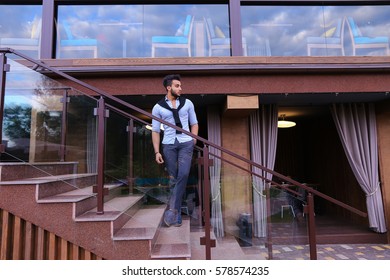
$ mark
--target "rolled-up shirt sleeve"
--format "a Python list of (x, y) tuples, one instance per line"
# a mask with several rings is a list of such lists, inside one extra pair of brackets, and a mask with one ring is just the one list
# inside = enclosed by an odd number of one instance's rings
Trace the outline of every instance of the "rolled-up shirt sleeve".
[[(154, 132), (158, 132), (158, 133), (160, 132), (160, 128), (161, 124), (160, 122), (154, 119), (152, 119), (152, 131)], [(160, 111), (158, 107), (159, 107), (159, 105), (155, 105), (153, 108), (152, 113), (153, 116), (157, 116), (155, 117), (161, 118)]]
[(197, 124), (198, 122), (194, 107), (194, 106), (192, 102), (193, 101), (188, 100), (191, 104), (190, 109), (189, 107), (188, 113), (189, 123), (191, 126)]

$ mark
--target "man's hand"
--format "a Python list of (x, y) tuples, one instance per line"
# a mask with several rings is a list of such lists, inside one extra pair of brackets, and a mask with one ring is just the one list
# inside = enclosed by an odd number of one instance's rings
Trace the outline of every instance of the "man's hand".
[(164, 163), (164, 161), (161, 152), (160, 154), (159, 152), (155, 154), (155, 159), (158, 164), (160, 164)]

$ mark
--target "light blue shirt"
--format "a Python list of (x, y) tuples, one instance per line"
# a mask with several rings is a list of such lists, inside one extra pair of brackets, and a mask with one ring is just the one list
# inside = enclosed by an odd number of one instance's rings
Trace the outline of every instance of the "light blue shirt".
[[(178, 112), (183, 129), (190, 132), (190, 126), (194, 125), (198, 123), (193, 103), (187, 98), (184, 105)], [(185, 133), (177, 134), (175, 129), (164, 124), (163, 123), (164, 132), (164, 136), (161, 144), (173, 144), (176, 139), (181, 143), (193, 140), (193, 138)], [(157, 104), (153, 107), (152, 114), (155, 116), (174, 125), (175, 125), (175, 121), (173, 116), (173, 112)], [(160, 133), (161, 122), (153, 119), (152, 122), (152, 131)], [(172, 102), (165, 97), (165, 100), (172, 109)], [(176, 101), (176, 108), (178, 108), (180, 104), (180, 97)]]

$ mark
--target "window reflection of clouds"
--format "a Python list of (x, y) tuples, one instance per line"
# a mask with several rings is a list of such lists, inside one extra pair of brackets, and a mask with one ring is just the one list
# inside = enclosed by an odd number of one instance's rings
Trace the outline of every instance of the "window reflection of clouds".
[[(128, 42), (127, 56), (131, 57), (144, 56), (150, 56), (151, 44), (151, 37), (157, 35), (174, 35), (179, 27), (185, 20), (187, 14), (193, 15), (197, 20), (201, 20), (205, 17), (210, 17), (223, 28), (227, 36), (229, 35), (228, 5), (94, 5), (83, 5), (73, 6), (59, 6), (59, 22), (66, 19), (72, 26), (78, 28), (73, 28), (79, 37), (98, 38), (100, 45), (99, 57), (118, 57), (122, 56), (123, 38)], [(117, 28), (107, 25), (111, 23), (117, 22), (134, 23), (122, 28)]]
[[(211, 17), (214, 23), (223, 29), (225, 35), (229, 38), (229, 28), (228, 5), (223, 4), (201, 5), (170, 5), (62, 5), (58, 7), (59, 21), (66, 19), (74, 26), (73, 30), (76, 36), (83, 38), (97, 38), (99, 42), (99, 57), (122, 57), (123, 38), (127, 39), (127, 56), (131, 57), (144, 56), (150, 56), (151, 42), (151, 37), (157, 35), (169, 35), (174, 34), (187, 14), (193, 14), (198, 21), (205, 17)], [(390, 21), (388, 16), (390, 12), (390, 6), (260, 6), (248, 6), (241, 6), (243, 35), (246, 39), (249, 46), (258, 44), (265, 35), (269, 38), (272, 49), (272, 55), (306, 55), (305, 48), (305, 41), (308, 36), (319, 36), (327, 30), (323, 27), (329, 24), (332, 20), (346, 16), (352, 16), (365, 36), (373, 37), (380, 36), (390, 37)], [(34, 16), (42, 14), (42, 5), (0, 5), (0, 37), (7, 38), (16, 37), (28, 39), (31, 35), (31, 27)], [(142, 25), (136, 25), (128, 26), (126, 30), (101, 25), (101, 23), (115, 21), (142, 23)], [(289, 23), (289, 26), (259, 29), (252, 24), (269, 24), (271, 23)], [(9, 18), (9, 14), (15, 15)]]
[(35, 16), (41, 16), (42, 12), (42, 7), (39, 5), (0, 5), (0, 37), (7, 38), (29, 38), (31, 35), (32, 22), (33, 22)]
[(296, 55), (306, 55), (302, 52), (305, 51), (304, 40), (308, 32), (309, 21), (317, 19), (321, 7), (308, 7), (288, 6), (278, 7), (260, 6), (256, 7), (252, 6), (243, 6), (241, 9), (243, 34), (248, 41), (248, 46), (249, 48), (258, 42), (268, 38), (271, 49), (271, 53), (273, 56)]
[(11, 66), (10, 71), (7, 75), (7, 82), (5, 90), (6, 91), (4, 103), (6, 108), (17, 106), (39, 108), (41, 105), (34, 100), (32, 96), (35, 96), (40, 85), (43, 79), (43, 75), (31, 70), (25, 66), (10, 59), (9, 58), (8, 62)]
[[(145, 42), (145, 48), (147, 51), (146, 56), (150, 56), (151, 44), (151, 39), (153, 36), (170, 35), (174, 35), (179, 28), (185, 21), (186, 16), (189, 14), (195, 17), (195, 21), (201, 21), (205, 18), (211, 17), (216, 25), (220, 26), (227, 37), (230, 37), (229, 21), (228, 16), (228, 5), (149, 5), (145, 5), (145, 34), (144, 38)], [(186, 55), (185, 52), (179, 52), (175, 49), (161, 49), (158, 51), (164, 51), (166, 56), (173, 56)], [(175, 16), (168, 16), (173, 15)]]
[(272, 56), (302, 56), (306, 55), (306, 38), (309, 36), (320, 36), (325, 33), (327, 26), (339, 18), (347, 16), (352, 16), (356, 21), (363, 35), (371, 37), (380, 36), (390, 36), (388, 17), (390, 6), (289, 6), (241, 6), (242, 32), (248, 43), (249, 48), (259, 43), (265, 38), (269, 40)]

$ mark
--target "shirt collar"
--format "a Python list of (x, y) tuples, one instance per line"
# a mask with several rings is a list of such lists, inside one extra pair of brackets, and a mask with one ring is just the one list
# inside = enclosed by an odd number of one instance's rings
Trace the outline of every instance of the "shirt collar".
[[(170, 101), (167, 96), (166, 94), (165, 96), (165, 100), (166, 102)], [(180, 97), (179, 97), (175, 100), (180, 100)]]

